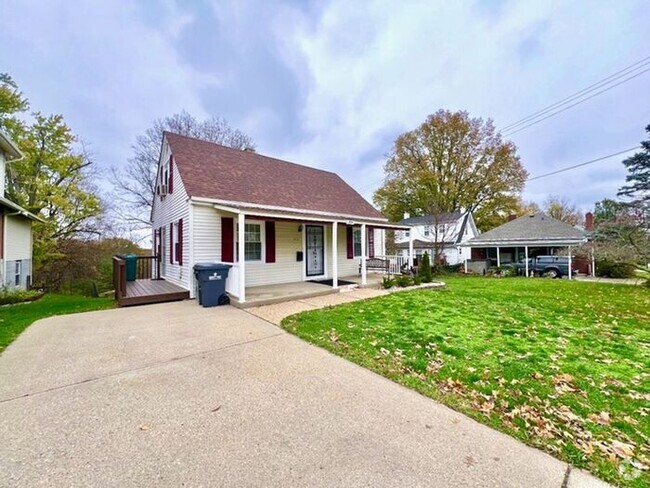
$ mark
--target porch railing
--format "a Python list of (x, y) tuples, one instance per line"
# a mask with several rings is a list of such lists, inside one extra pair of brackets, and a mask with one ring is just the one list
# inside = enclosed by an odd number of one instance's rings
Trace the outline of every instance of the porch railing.
[[(407, 272), (409, 268), (408, 263), (408, 257), (400, 255), (385, 255), (381, 256), (377, 255), (375, 258), (386, 260), (388, 261), (388, 274), (400, 274), (404, 272)], [(416, 264), (415, 261), (414, 259), (414, 264)]]

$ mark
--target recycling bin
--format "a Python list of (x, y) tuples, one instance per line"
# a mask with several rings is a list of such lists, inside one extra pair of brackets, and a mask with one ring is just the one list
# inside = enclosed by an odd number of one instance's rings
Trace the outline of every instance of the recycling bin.
[(194, 271), (195, 277), (198, 283), (198, 292), (199, 304), (205, 307), (212, 307), (229, 302), (226, 292), (226, 280), (228, 276), (231, 265), (220, 263), (197, 263), (194, 267)]
[(126, 281), (135, 281), (137, 276), (137, 263), (138, 257), (134, 254), (129, 254), (124, 257), (126, 268)]

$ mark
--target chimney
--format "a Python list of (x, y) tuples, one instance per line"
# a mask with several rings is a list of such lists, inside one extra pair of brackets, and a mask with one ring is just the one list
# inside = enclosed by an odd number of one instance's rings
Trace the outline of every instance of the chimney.
[(508, 217), (508, 222), (512, 221), (518, 218), (516, 214), (510, 214)]
[(593, 231), (594, 229), (594, 222), (593, 213), (588, 211), (585, 215), (585, 230), (588, 231)]
[(404, 219), (406, 219), (410, 218), (410, 213), (408, 212), (404, 212)]

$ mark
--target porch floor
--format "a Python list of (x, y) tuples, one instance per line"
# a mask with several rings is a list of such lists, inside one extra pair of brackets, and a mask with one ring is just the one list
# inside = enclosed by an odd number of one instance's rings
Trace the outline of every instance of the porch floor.
[[(233, 305), (244, 308), (266, 305), (286, 301), (344, 292), (347, 290), (359, 287), (361, 282), (361, 277), (357, 275), (339, 277), (339, 279), (355, 283), (352, 285), (343, 285), (336, 289), (326, 285), (305, 281), (282, 284), (270, 285), (265, 285), (246, 288), (246, 302), (240, 305), (234, 297), (232, 300)], [(367, 273), (367, 287), (380, 287), (383, 274)]]
[(181, 300), (189, 298), (189, 291), (183, 288), (162, 279), (155, 280), (151, 279), (140, 279), (133, 281), (127, 281), (126, 286), (126, 296), (119, 298), (118, 302), (119, 306), (126, 306), (165, 302)]

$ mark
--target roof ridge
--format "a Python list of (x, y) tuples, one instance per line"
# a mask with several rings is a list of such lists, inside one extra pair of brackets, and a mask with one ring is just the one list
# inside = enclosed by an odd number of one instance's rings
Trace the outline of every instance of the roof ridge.
[(273, 156), (271, 156), (253, 151), (247, 151), (211, 141), (210, 141), (196, 137), (185, 135), (170, 131), (163, 131), (163, 135), (170, 135), (193, 140), (202, 143), (217, 146), (228, 150), (242, 152), (240, 153), (249, 154), (271, 160), (276, 161), (280, 163), (292, 165), (334, 175), (340, 178), (340, 177), (336, 172), (319, 168), (281, 159)]

